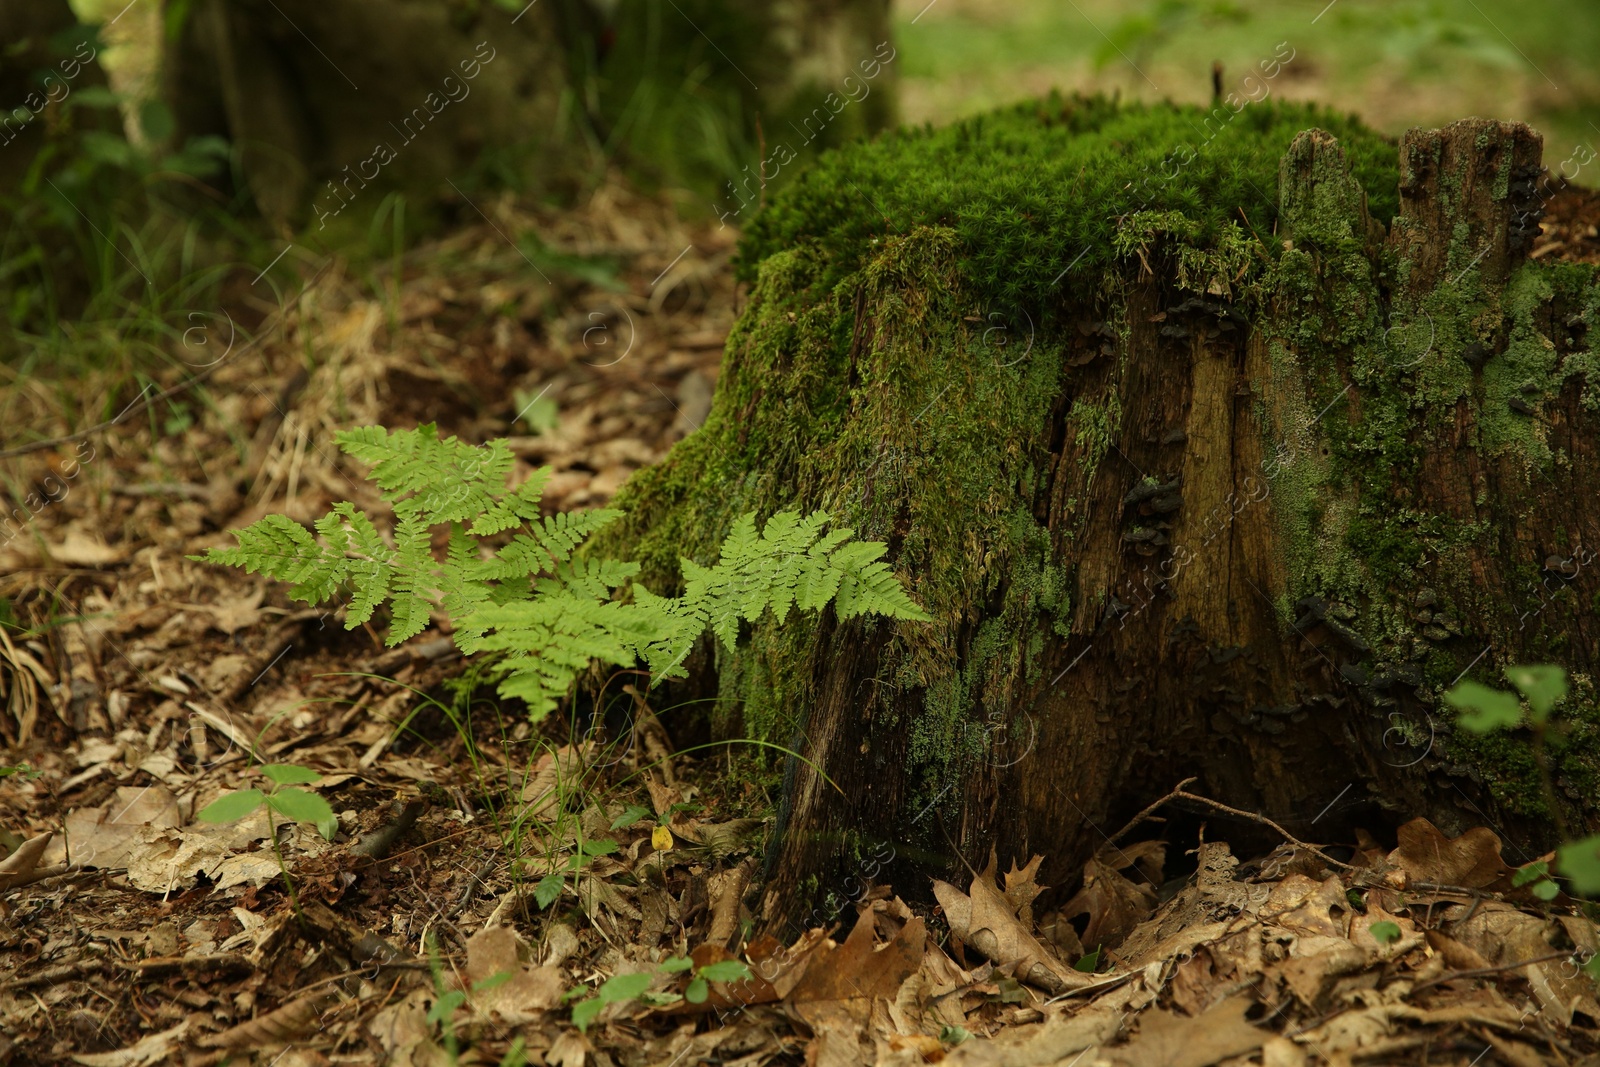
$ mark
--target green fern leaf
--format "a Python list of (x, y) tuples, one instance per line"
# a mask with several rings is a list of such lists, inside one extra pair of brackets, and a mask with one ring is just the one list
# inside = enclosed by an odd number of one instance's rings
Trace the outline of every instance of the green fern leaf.
[[(202, 558), (292, 582), (291, 595), (314, 602), (329, 599), (346, 586), (352, 591), (345, 625), (361, 626), (387, 601), (391, 607), (390, 646), (426, 629), (436, 603), (452, 618), (461, 651), (490, 655), (502, 695), (524, 699), (535, 719), (549, 713), (594, 662), (629, 668), (643, 659), (656, 679), (684, 676), (684, 661), (707, 630), (732, 650), (743, 622), (758, 622), (769, 610), (780, 624), (796, 610), (816, 612), (833, 602), (841, 619), (871, 613), (907, 620), (927, 620), (883, 560), (884, 544), (852, 541), (850, 529), (826, 531), (827, 513), (779, 512), (758, 529), (753, 512), (738, 517), (710, 568), (683, 559), (684, 595), (666, 599), (631, 583), (639, 564), (574, 556), (581, 543), (620, 513), (607, 509), (542, 516), (540, 501), (551, 470), (541, 467), (513, 491), (505, 488), (514, 460), (504, 440), (477, 447), (440, 436), (432, 424), (404, 432), (366, 426), (337, 435), (346, 452), (365, 463), (397, 518), (391, 547), (366, 515), (345, 501), (314, 523), (314, 532), (282, 515), (270, 516), (236, 533), (237, 547), (213, 550)], [(450, 527), (444, 563), (432, 555), (433, 527)], [(495, 552), (479, 539), (523, 527)]]
[(488, 510), (474, 522), (469, 532), (477, 536), (491, 535), (519, 525), (525, 520), (537, 520), (541, 517), (540, 502), (544, 487), (552, 473), (552, 467), (546, 466), (537, 469), (523, 483)]
[(391, 585), (392, 598), (390, 631), (385, 642), (392, 648), (422, 631), (430, 622), (432, 606), (424, 596), (435, 565), (430, 549), (430, 533), (428, 524), (414, 515), (407, 515), (400, 520), (395, 529), (396, 551), (396, 564)]
[(330, 597), (345, 578), (346, 563), (343, 557), (324, 550), (312, 533), (286, 515), (268, 515), (245, 528), (232, 532), (238, 541), (236, 548), (209, 550), (202, 560), (243, 568), (249, 573), (258, 573), (293, 584), (290, 595), (296, 599), (315, 603)]

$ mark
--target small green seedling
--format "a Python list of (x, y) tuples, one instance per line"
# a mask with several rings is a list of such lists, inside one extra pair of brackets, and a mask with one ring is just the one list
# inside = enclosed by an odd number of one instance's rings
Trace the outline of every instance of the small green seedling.
[[(748, 980), (751, 976), (749, 969), (743, 962), (736, 960), (723, 960), (694, 970), (693, 976), (684, 993), (684, 999), (693, 1004), (703, 1004), (709, 996), (709, 981), (728, 982)], [(690, 970), (693, 966), (692, 960), (686, 957), (676, 957), (663, 962), (662, 969), (670, 973), (678, 973)]]
[(312, 822), (325, 839), (332, 840), (338, 828), (338, 822), (329, 804), (321, 797), (293, 786), (314, 783), (321, 779), (321, 775), (306, 767), (290, 764), (265, 764), (258, 769), (273, 783), (269, 790), (252, 789), (238, 790), (218, 798), (199, 812), (197, 818), (205, 822), (220, 823), (236, 821), (263, 807), (293, 822)]
[(560, 896), (569, 872), (575, 874), (594, 857), (614, 853), (619, 847), (616, 841), (609, 839), (595, 839), (579, 843), (579, 852), (569, 858), (564, 868), (553, 871), (546, 875), (536, 884), (534, 892), (536, 902), (541, 910), (548, 907)]
[(1390, 945), (1401, 937), (1401, 929), (1397, 924), (1391, 921), (1384, 920), (1371, 923), (1367, 930), (1370, 934), (1380, 945)]
[(1518, 888), (1531, 884), (1531, 891), (1535, 897), (1543, 901), (1553, 900), (1560, 892), (1559, 886), (1549, 878), (1549, 864), (1544, 861), (1538, 861), (1517, 869), (1512, 879), (1513, 886)]
[(518, 390), (514, 392), (514, 399), (518, 407), (518, 418), (536, 435), (551, 433), (559, 426), (559, 409), (555, 399), (544, 395)]
[[(584, 1032), (606, 1005), (644, 998), (654, 976), (647, 972), (615, 976), (604, 983), (590, 996), (573, 1004), (572, 1023)], [(747, 980), (752, 976), (748, 966), (740, 960), (723, 960), (696, 969), (690, 957), (675, 957), (661, 962), (660, 967), (664, 973), (680, 973), (693, 970), (693, 974), (682, 998), (693, 1004), (704, 1003), (710, 995), (709, 982), (731, 982)], [(568, 991), (566, 999), (571, 1001), (589, 992), (586, 986), (578, 986)], [(658, 1003), (670, 1003), (678, 999), (675, 995), (659, 996), (649, 998)]]
[[(572, 1011), (572, 1023), (585, 1033), (588, 1026), (606, 1005), (635, 999), (647, 990), (653, 979), (652, 975), (643, 972), (614, 976), (601, 985), (592, 996), (575, 1004)], [(580, 986), (568, 992), (569, 998), (587, 991), (587, 987)]]
[(1514, 728), (1522, 723), (1521, 700), (1527, 700), (1530, 724), (1537, 730), (1542, 730), (1556, 704), (1567, 695), (1568, 687), (1565, 669), (1553, 665), (1509, 666), (1504, 674), (1519, 692), (1515, 693), (1488, 687), (1473, 681), (1460, 682), (1444, 694), (1444, 700), (1459, 711), (1458, 724), (1473, 733), (1486, 734), (1501, 728)]
[(639, 805), (629, 805), (610, 825), (611, 830), (621, 830), (632, 826), (642, 819), (650, 815), (649, 809)]
[[(1522, 702), (1527, 703), (1527, 721), (1533, 733), (1533, 752), (1544, 780), (1546, 798), (1553, 811), (1558, 808), (1544, 754), (1544, 738), (1553, 709), (1569, 694), (1566, 670), (1556, 665), (1509, 666), (1504, 673), (1518, 692), (1494, 689), (1469, 680), (1459, 683), (1443, 695), (1446, 702), (1459, 710), (1458, 725), (1473, 733), (1486, 734), (1502, 728), (1514, 728), (1523, 724)], [(1600, 834), (1562, 845), (1557, 851), (1556, 867), (1576, 892), (1589, 896), (1600, 894)], [(1520, 868), (1513, 877), (1514, 886), (1532, 885), (1532, 893), (1541, 900), (1551, 900), (1561, 891), (1551, 877), (1548, 863), (1540, 862)]]

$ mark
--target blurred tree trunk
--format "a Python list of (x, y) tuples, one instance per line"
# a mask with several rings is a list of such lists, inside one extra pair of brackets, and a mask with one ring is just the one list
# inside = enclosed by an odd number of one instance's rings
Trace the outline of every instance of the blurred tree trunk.
[[(485, 166), (522, 180), (548, 179), (584, 169), (619, 148), (616, 137), (643, 159), (679, 153), (696, 157), (704, 143), (723, 138), (706, 110), (738, 127), (732, 141), (755, 145), (757, 122), (785, 121), (818, 108), (865, 62), (879, 63), (888, 40), (887, 0), (851, 5), (828, 0), (797, 0), (749, 10), (728, 0), (638, 0), (592, 5), (584, 0), (541, 0), (517, 11), (490, 0), (448, 4), (433, 0), (195, 0), (165, 58), (163, 95), (178, 120), (177, 141), (199, 134), (223, 134), (235, 143), (243, 178), (264, 216), (283, 222), (324, 224), (370, 184), (431, 194)], [(830, 131), (829, 138), (883, 126), (893, 112), (884, 78), (875, 101), (857, 108)], [(591, 126), (597, 132), (586, 148), (577, 133)]]
[(91, 86), (106, 86), (106, 77), (96, 60), (98, 51), (91, 32), (80, 26), (66, 0), (31, 0), (0, 4), (0, 106), (0, 162), (0, 196), (15, 193), (46, 142), (50, 130), (64, 119), (61, 107), (73, 92)]
[(243, 178), (262, 213), (274, 221), (327, 223), (370, 186), (426, 190), (465, 175), (484, 150), (536, 141), (556, 122), (566, 75), (550, 3), (533, 4), (521, 15), (491, 4), (457, 6), (426, 0), (196, 0), (165, 59), (163, 92), (176, 117), (179, 141), (201, 133), (227, 136), (236, 146)]

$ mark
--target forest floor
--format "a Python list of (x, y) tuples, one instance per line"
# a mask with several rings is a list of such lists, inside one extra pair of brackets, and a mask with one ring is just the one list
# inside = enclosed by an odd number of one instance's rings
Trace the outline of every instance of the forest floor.
[[(9, 462), (11, 479), (34, 492), (24, 528), (0, 552), (0, 1064), (438, 1063), (631, 1064), (1344, 1064), (1600, 1064), (1600, 1004), (1584, 966), (1597, 948), (1592, 924), (1564, 895), (1545, 902), (1506, 865), (1488, 828), (1448, 840), (1424, 821), (1317, 849), (1291, 842), (1268, 856), (1235, 857), (1222, 839), (1170, 858), (1156, 817), (1089, 862), (1081, 886), (1038, 887), (1029, 867), (976, 873), (965, 886), (862, 884), (829, 925), (780, 945), (749, 907), (772, 796), (727, 774), (721, 756), (673, 751), (676, 722), (639, 696), (624, 730), (584, 734), (571, 716), (555, 714), (536, 728), (492, 699), (437, 628), (391, 650), (372, 627), (290, 601), (279, 584), (188, 559), (270, 512), (309, 522), (339, 499), (379, 506), (361, 468), (331, 446), (336, 429), (429, 422), (470, 442), (509, 436), (521, 468), (550, 464), (547, 509), (597, 506), (704, 419), (741, 294), (732, 280), (733, 231), (682, 225), (668, 207), (611, 183), (577, 211), (554, 212), (503, 198), (475, 225), (418, 248), (378, 291), (329, 260), (282, 307), (256, 300), (242, 277), (221, 312), (186, 338), (172, 375), (141, 393), (122, 375), (13, 383), (10, 411), (37, 433), (66, 432), (69, 410), (128, 414), (121, 423)], [(197, 822), (194, 814), (227, 792), (262, 786), (261, 764), (308, 767), (339, 821), (331, 841), (305, 823)], [(1600, 196), (1563, 193), (1534, 255), (1600, 261)], [(754, 977), (696, 984), (699, 969), (742, 959)], [(502, 236), (531, 229), (545, 241), (536, 261)], [(231, 338), (230, 320), (260, 334), (259, 345)], [(187, 388), (146, 406), (159, 388)]]

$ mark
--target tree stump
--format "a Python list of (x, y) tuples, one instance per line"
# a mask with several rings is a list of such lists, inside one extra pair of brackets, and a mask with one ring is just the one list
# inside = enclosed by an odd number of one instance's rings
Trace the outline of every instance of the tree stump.
[[(752, 299), (730, 338), (711, 416), (658, 467), (636, 475), (617, 501), (631, 513), (606, 546), (645, 560), (647, 581), (672, 585), (679, 553), (703, 561), (740, 511), (824, 507), (863, 536), (889, 541), (896, 569), (937, 622), (754, 625), (733, 656), (706, 651), (698, 680), (720, 697), (717, 730), (790, 746), (765, 893), (766, 918), (781, 924), (885, 865), (899, 892), (917, 892), (922, 874), (1045, 855), (1040, 883), (1063, 887), (1124, 820), (1190, 775), (1214, 799), (1268, 815), (1302, 838), (1324, 841), (1424, 814), (1451, 834), (1480, 823), (1498, 828), (1515, 863), (1553, 844), (1555, 813), (1573, 830), (1594, 828), (1597, 743), (1593, 547), (1600, 543), (1600, 387), (1591, 325), (1600, 308), (1594, 267), (1523, 261), (1538, 215), (1539, 138), (1523, 126), (1474, 120), (1407, 135), (1396, 149), (1349, 119), (1293, 107), (1257, 107), (1200, 147), (1167, 149), (1210, 118), (1188, 108), (1121, 109), (1101, 100), (1053, 100), (939, 131), (900, 135), (834, 155), (772, 203), (745, 236)], [(1577, 678), (1551, 757), (1559, 814), (1550, 810), (1525, 738), (1479, 739), (1456, 732), (1439, 694), (1463, 674), (1494, 683), (1505, 664), (1555, 661)], [(1263, 843), (1259, 826), (1226, 826), (1234, 843)], [(1399, 210), (1388, 228), (1372, 218), (1368, 202)]]

